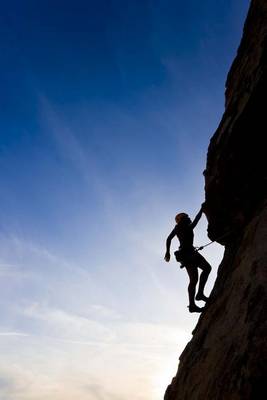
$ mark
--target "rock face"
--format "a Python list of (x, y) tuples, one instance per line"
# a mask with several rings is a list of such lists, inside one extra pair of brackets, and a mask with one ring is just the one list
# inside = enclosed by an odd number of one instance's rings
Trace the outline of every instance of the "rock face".
[(267, 398), (267, 221), (267, 152), (265, 142), (267, 130), (267, 0), (252, 0), (250, 8), (244, 28), (243, 37), (236, 57), (228, 75), (226, 86), (226, 107), (222, 120), (209, 145), (205, 175), (206, 206), (205, 211), (209, 223), (208, 228), (209, 237), (226, 246), (224, 257), (218, 271), (218, 275), (206, 309), (202, 314), (193, 333), (193, 337), (181, 354), (178, 372), (165, 394), (164, 400), (257, 400)]

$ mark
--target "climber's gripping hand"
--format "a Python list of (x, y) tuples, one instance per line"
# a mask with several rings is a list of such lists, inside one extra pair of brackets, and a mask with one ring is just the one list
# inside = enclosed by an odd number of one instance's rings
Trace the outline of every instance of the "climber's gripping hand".
[(205, 212), (206, 204), (204, 201), (201, 205), (201, 211), (204, 213)]
[(167, 251), (164, 258), (166, 262), (169, 262), (170, 260), (170, 253), (168, 252)]

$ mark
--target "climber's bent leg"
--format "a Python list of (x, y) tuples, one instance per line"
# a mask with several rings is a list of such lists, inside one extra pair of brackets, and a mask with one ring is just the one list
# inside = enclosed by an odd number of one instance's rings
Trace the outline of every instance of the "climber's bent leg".
[(202, 271), (200, 276), (199, 283), (198, 291), (196, 296), (196, 300), (201, 300), (206, 301), (209, 299), (205, 296), (204, 291), (204, 289), (209, 275), (211, 271), (211, 267), (210, 265), (203, 256), (198, 253), (197, 255), (198, 261), (198, 266)]

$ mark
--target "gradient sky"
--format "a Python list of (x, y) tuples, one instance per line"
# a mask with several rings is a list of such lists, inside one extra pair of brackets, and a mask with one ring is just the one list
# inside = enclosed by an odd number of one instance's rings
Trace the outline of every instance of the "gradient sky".
[[(0, 398), (4, 400), (126, 400), (162, 400), (167, 385), (176, 372), (179, 355), (190, 338), (198, 317), (187, 312), (187, 275), (173, 260), (168, 265), (163, 261), (166, 237), (174, 225), (174, 214), (186, 210), (193, 218), (204, 199), (203, 179), (208, 143), (223, 113), (226, 76), (240, 41), (243, 24), (248, 7), (248, 0), (179, 0), (17, 1), (1, 2), (0, 33), (1, 62), (0, 67), (1, 92), (0, 99), (0, 340)], [(223, 251), (221, 246), (214, 244), (202, 252), (214, 266), (207, 293), (211, 290)], [(206, 235), (206, 222), (204, 217), (196, 229), (195, 243), (200, 245), (209, 241)]]

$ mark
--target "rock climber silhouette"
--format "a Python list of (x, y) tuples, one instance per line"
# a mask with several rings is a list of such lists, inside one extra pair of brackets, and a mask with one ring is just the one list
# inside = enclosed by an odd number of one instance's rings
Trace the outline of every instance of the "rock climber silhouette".
[[(175, 218), (176, 224), (174, 228), (167, 238), (166, 247), (165, 261), (169, 262), (170, 258), (170, 248), (172, 239), (176, 236), (179, 240), (180, 244), (179, 250), (174, 253), (176, 257), (177, 261), (181, 262), (181, 266), (186, 268), (189, 278), (188, 295), (189, 293), (189, 312), (201, 312), (204, 307), (198, 307), (194, 301), (197, 300), (207, 301), (208, 299), (204, 294), (204, 288), (211, 270), (211, 266), (206, 260), (193, 246), (194, 235), (193, 230), (202, 216), (204, 203), (203, 203), (200, 210), (192, 222), (188, 215), (185, 213), (178, 213)], [(195, 297), (196, 287), (198, 280), (198, 267), (202, 270), (200, 277), (197, 295)]]

